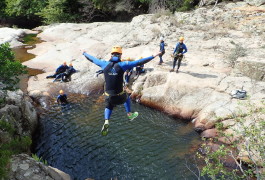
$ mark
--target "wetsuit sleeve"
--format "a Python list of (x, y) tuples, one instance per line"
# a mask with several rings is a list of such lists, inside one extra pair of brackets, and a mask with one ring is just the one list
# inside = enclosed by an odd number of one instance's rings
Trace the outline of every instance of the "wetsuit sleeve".
[(146, 63), (147, 63), (153, 59), (155, 58), (152, 56), (149, 57), (144, 58), (134, 61), (128, 61), (120, 62), (119, 64), (123, 70), (124, 71), (125, 71), (134, 67), (139, 66), (137, 65), (142, 65)]
[(72, 73), (76, 73), (76, 71), (73, 67), (72, 69)]
[(88, 60), (97, 65), (103, 69), (108, 65), (108, 62), (106, 61), (100, 60), (96, 58), (95, 57), (90, 55), (86, 53), (83, 53), (83, 54)]
[(186, 45), (184, 43), (183, 46), (184, 51), (181, 53), (184, 54), (188, 51)]
[(161, 47), (160, 50), (161, 52), (165, 51), (164, 45), (165, 47), (164, 43), (161, 43)]
[(59, 72), (63, 67), (63, 65), (60, 65), (56, 70), (56, 72)]
[(174, 50), (173, 54), (175, 54), (178, 48), (179, 48), (179, 44), (178, 42)]

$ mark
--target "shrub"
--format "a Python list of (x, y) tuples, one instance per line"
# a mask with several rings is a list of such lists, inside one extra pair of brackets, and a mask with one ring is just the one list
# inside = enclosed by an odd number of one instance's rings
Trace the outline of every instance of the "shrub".
[(232, 49), (231, 49), (230, 53), (227, 58), (228, 58), (228, 64), (232, 67), (234, 67), (238, 58), (241, 57), (243, 57), (247, 55), (246, 51), (248, 51), (239, 44), (237, 44), (232, 41), (231, 44), (232, 44), (236, 47)]
[(39, 15), (44, 19), (43, 22), (47, 24), (69, 22), (76, 22), (79, 15), (80, 3), (76, 0), (48, 0), (48, 5), (43, 9), (39, 12), (36, 14)]
[[(206, 165), (202, 169), (202, 175), (207, 175), (213, 179), (232, 179), (230, 180), (239, 179), (250, 180), (254, 178), (260, 180), (265, 179), (265, 174), (264, 170), (262, 170), (265, 166), (265, 124), (264, 115), (265, 117), (265, 105), (263, 102), (263, 106), (260, 108), (250, 104), (246, 105), (249, 107), (248, 111), (242, 111), (239, 116), (234, 117), (237, 123), (237, 128), (230, 127), (235, 133), (235, 135), (227, 134), (224, 133), (224, 128), (222, 123), (217, 124), (216, 126), (218, 130), (219, 137), (224, 137), (228, 142), (232, 142), (230, 147), (223, 145), (221, 145), (217, 151), (211, 151), (209, 147), (205, 147), (205, 157), (203, 157)], [(228, 169), (224, 166), (223, 161), (228, 156), (232, 157), (238, 168), (232, 170)]]
[(15, 84), (16, 86), (19, 81), (19, 78), (18, 78), (21, 74), (25, 74), (26, 72), (26, 66), (23, 66), (20, 62), (15, 60), (14, 55), (15, 54), (11, 51), (9, 43), (5, 43), (0, 45), (0, 74), (1, 74), (0, 78), (0, 82), (1, 82), (7, 86), (4, 89), (12, 90), (15, 89)]
[(19, 137), (15, 137), (15, 130), (10, 123), (4, 121), (4, 120), (3, 116), (0, 121), (0, 130), (3, 132), (7, 133), (10, 137), (14, 137), (13, 139), (11, 139), (7, 142), (4, 143), (0, 142), (0, 179), (7, 179), (7, 176), (9, 169), (8, 165), (10, 161), (10, 159), (12, 155), (30, 151), (29, 150), (29, 148), (32, 142), (31, 138), (27, 136)]

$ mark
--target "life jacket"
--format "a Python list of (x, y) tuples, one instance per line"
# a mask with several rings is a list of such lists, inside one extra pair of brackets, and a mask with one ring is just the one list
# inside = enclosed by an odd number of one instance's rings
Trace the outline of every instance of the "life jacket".
[(184, 43), (179, 43), (178, 46), (178, 48), (176, 52), (178, 53), (176, 54), (182, 53), (184, 49)]
[(117, 95), (123, 92), (123, 78), (124, 72), (122, 68), (121, 67), (118, 62), (111, 61), (104, 69), (103, 71), (105, 79), (105, 92), (110, 95)]

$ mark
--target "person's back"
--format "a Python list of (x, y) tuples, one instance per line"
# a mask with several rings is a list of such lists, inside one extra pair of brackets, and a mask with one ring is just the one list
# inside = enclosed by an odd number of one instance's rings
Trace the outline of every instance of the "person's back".
[(119, 63), (117, 62), (110, 62), (103, 71), (105, 79), (106, 87), (105, 85), (105, 90), (108, 94), (113, 95), (121, 93), (123, 90), (123, 78), (124, 72)]

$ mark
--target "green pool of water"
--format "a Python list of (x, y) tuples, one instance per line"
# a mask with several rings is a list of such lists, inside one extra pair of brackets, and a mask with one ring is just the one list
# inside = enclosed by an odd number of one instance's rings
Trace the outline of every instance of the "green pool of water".
[(133, 103), (132, 106), (134, 110), (139, 112), (139, 117), (131, 122), (127, 119), (124, 107), (119, 105), (114, 111), (110, 123), (110, 130), (108, 136), (101, 136), (100, 132), (103, 122), (104, 103), (96, 97), (78, 101), (76, 97), (71, 98), (77, 102), (69, 104), (70, 106), (62, 109), (58, 106), (54, 105), (49, 112), (41, 117), (40, 122), (40, 128), (36, 137), (34, 149), (35, 153), (47, 160), (50, 165), (62, 170), (71, 175), (72, 179), (83, 180), (86, 178), (101, 179), (109, 179), (113, 178), (122, 179), (188, 179), (192, 180), (197, 178), (187, 169), (187, 161), (191, 166), (194, 162), (191, 158), (195, 153), (201, 141), (197, 133), (193, 131), (193, 124), (172, 118), (163, 113), (151, 109), (138, 104)]

